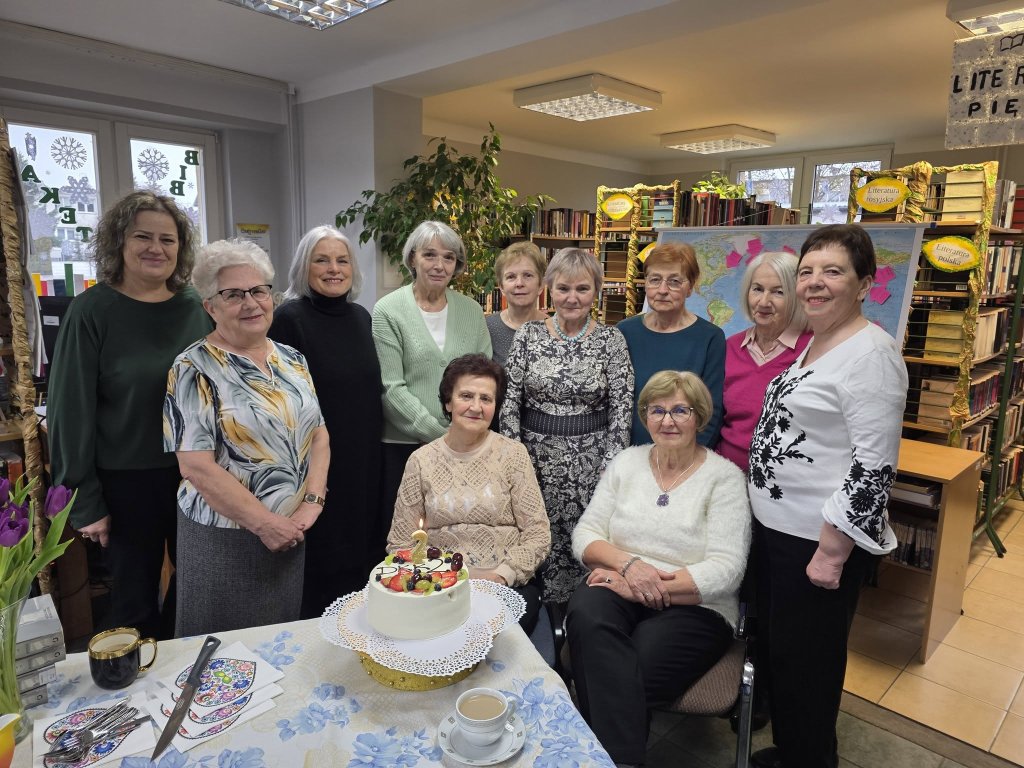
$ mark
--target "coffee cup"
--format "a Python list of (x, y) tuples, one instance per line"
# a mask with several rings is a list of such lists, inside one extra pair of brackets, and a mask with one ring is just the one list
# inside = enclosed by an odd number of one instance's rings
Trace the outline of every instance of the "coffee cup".
[[(157, 641), (153, 638), (140, 638), (139, 632), (133, 628), (121, 627), (99, 633), (90, 640), (88, 646), (89, 665), (92, 678), (96, 685), (105, 689), (121, 689), (135, 681), (140, 673), (149, 669), (155, 661), (157, 653)], [(152, 656), (146, 664), (141, 664), (141, 648), (145, 645), (152, 645)]]
[(481, 687), (468, 690), (459, 696), (456, 703), (456, 718), (461, 733), (467, 743), (474, 746), (482, 747), (495, 743), (501, 736), (507, 723), (515, 711), (515, 702), (508, 700), (499, 690)]

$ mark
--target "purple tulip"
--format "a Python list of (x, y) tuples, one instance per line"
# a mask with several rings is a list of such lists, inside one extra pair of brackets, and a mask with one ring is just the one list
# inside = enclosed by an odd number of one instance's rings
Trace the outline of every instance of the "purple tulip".
[(19, 543), (29, 531), (29, 523), (27, 517), (23, 519), (16, 514), (8, 516), (5, 516), (0, 525), (0, 546), (8, 547), (12, 547)]
[(29, 502), (27, 500), (21, 504), (9, 503), (4, 505), (0, 514), (0, 517), (6, 517), (12, 513), (16, 519), (21, 520), (28, 521), (29, 515)]
[[(44, 513), (46, 517), (51, 519), (61, 512), (68, 504), (72, 496), (72, 491), (61, 485), (48, 488), (44, 509)], [(3, 487), (0, 487), (1, 492)]]

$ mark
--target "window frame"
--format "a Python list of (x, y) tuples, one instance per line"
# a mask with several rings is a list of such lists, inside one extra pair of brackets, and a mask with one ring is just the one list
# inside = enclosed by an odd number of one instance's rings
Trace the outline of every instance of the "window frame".
[(797, 170), (794, 181), (793, 198), (794, 206), (801, 211), (800, 219), (804, 224), (809, 220), (815, 170), (818, 165), (832, 163), (864, 162), (878, 159), (883, 170), (891, 168), (894, 146), (891, 144), (841, 148), (793, 154), (761, 156), (730, 161), (727, 166), (729, 178), (735, 181), (740, 171), (768, 169), (789, 166), (796, 166)]

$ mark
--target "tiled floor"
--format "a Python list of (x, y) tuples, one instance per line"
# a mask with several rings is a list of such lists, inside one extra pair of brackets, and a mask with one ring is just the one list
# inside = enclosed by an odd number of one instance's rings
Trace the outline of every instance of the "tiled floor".
[(1024, 765), (1024, 521), (1024, 502), (1012, 501), (997, 520), (997, 529), (1009, 552), (999, 559), (987, 538), (979, 538), (972, 547), (963, 608), (964, 614), (926, 664), (921, 664), (918, 657), (928, 583), (927, 575), (883, 564), (879, 574), (879, 587), (864, 590), (852, 632), (845, 688), (848, 692), (1019, 765)]

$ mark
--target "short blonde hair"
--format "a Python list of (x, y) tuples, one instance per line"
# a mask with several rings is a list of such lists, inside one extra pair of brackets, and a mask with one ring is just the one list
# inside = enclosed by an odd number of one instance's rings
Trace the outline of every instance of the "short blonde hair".
[(697, 432), (702, 431), (710, 422), (713, 412), (713, 405), (711, 393), (701, 379), (694, 373), (687, 371), (678, 371), (664, 370), (653, 374), (641, 391), (638, 400), (638, 413), (642, 421), (646, 422), (646, 413), (649, 403), (653, 400), (668, 397), (677, 393), (681, 394), (693, 410), (698, 419)]
[(548, 265), (544, 280), (546, 287), (550, 290), (559, 276), (581, 272), (588, 275), (592, 280), (595, 288), (595, 293), (599, 294), (603, 284), (603, 270), (592, 252), (578, 248), (564, 248), (557, 251)]
[(794, 253), (781, 251), (761, 253), (749, 263), (743, 275), (740, 288), (741, 312), (747, 320), (753, 322), (753, 318), (750, 311), (748, 296), (753, 280), (753, 275), (760, 266), (767, 265), (773, 269), (782, 284), (786, 304), (785, 308), (786, 328), (795, 323), (802, 330), (807, 327), (807, 321), (796, 294), (796, 277), (798, 258)]
[(503, 274), (510, 264), (524, 258), (530, 260), (536, 269), (539, 278), (542, 282), (548, 265), (539, 247), (530, 241), (518, 241), (510, 245), (501, 252), (494, 263), (494, 273), (496, 281), (499, 285), (503, 278)]
[(695, 251), (692, 245), (682, 242), (674, 241), (660, 244), (651, 250), (644, 263), (645, 270), (653, 266), (677, 267), (690, 283), (692, 289), (696, 290), (700, 277), (700, 270)]

